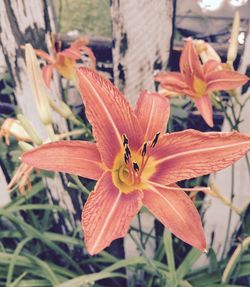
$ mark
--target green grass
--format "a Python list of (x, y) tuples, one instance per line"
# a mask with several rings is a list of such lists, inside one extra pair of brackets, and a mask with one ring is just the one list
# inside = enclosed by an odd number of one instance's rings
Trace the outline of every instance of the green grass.
[(59, 26), (60, 32), (63, 34), (73, 30), (78, 30), (82, 34), (92, 36), (98, 36), (111, 37), (111, 21), (109, 0), (56, 0), (55, 5)]

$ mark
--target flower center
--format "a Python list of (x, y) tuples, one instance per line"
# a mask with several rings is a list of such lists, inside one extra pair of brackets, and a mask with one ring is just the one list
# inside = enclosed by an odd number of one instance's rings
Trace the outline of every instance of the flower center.
[(206, 91), (206, 82), (202, 80), (195, 76), (194, 75), (193, 84), (193, 88), (195, 92), (197, 97), (199, 98), (205, 95)]
[[(144, 143), (141, 148), (137, 151), (130, 150), (128, 140), (124, 134), (123, 137), (123, 145), (124, 147), (116, 157), (114, 163), (112, 170), (112, 177), (114, 185), (123, 193), (127, 194), (136, 190), (146, 188), (145, 184), (142, 183), (141, 179), (149, 179), (155, 171), (155, 161), (153, 157), (147, 156), (147, 142)], [(158, 140), (159, 133), (157, 133), (149, 148), (153, 148)]]

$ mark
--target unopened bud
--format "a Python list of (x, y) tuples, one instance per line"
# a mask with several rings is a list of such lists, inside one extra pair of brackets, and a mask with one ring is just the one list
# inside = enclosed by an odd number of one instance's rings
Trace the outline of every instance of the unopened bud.
[(67, 104), (62, 101), (55, 102), (55, 101), (50, 98), (49, 97), (49, 102), (51, 107), (52, 107), (53, 111), (54, 109), (58, 114), (67, 119), (71, 117), (73, 114), (71, 110)]
[(221, 62), (221, 58), (220, 57), (213, 47), (208, 43), (202, 40), (194, 40), (195, 47), (200, 57), (203, 64), (210, 60), (214, 60), (220, 63)]
[(24, 116), (20, 114), (18, 114), (17, 117), (20, 122), (27, 133), (31, 139), (32, 142), (36, 145), (40, 145), (42, 144), (42, 140), (39, 136), (35, 129), (35, 128), (31, 122)]
[(34, 147), (31, 145), (25, 142), (21, 141), (19, 141), (18, 144), (23, 151), (26, 152), (32, 150)]
[(25, 47), (25, 55), (27, 70), (28, 75), (33, 94), (34, 95), (38, 113), (41, 120), (44, 125), (48, 125), (52, 123), (52, 120), (50, 107), (48, 99), (48, 91), (43, 80), (41, 70), (34, 50), (31, 44), (26, 44)]
[(227, 63), (231, 65), (232, 65), (237, 56), (238, 44), (238, 38), (240, 26), (240, 16), (239, 11), (236, 11), (235, 16), (234, 14), (234, 19), (231, 33), (230, 42), (227, 55)]

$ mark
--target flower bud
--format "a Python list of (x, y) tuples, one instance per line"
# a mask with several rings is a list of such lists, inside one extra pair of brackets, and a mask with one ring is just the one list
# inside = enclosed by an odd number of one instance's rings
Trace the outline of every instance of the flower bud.
[(240, 16), (239, 11), (236, 11), (235, 16), (234, 14), (234, 19), (232, 27), (231, 35), (230, 40), (230, 44), (228, 49), (227, 58), (227, 63), (231, 65), (232, 65), (237, 56), (238, 44), (238, 38), (240, 26)]
[(39, 136), (31, 122), (24, 116), (20, 114), (18, 114), (17, 117), (20, 122), (27, 133), (31, 139), (34, 144), (36, 145), (40, 145), (42, 144), (42, 140)]
[(40, 67), (34, 50), (31, 44), (26, 44), (25, 47), (25, 56), (28, 76), (31, 86), (33, 94), (35, 98), (36, 105), (39, 117), (44, 125), (48, 125), (52, 123), (52, 120), (50, 107), (48, 99), (48, 92), (42, 77), (42, 75)]
[(73, 114), (71, 110), (67, 104), (62, 101), (59, 101), (58, 103), (53, 100), (49, 98), (49, 102), (51, 107), (52, 107), (52, 109), (56, 111), (58, 114), (67, 119), (71, 117)]
[(32, 150), (34, 147), (31, 145), (23, 141), (19, 141), (18, 144), (23, 151), (26, 152)]
[(214, 60), (220, 63), (221, 61), (221, 59), (217, 52), (214, 49), (210, 44), (205, 42), (202, 40), (194, 40), (194, 42), (197, 52), (199, 55), (201, 59), (203, 64), (210, 60)]

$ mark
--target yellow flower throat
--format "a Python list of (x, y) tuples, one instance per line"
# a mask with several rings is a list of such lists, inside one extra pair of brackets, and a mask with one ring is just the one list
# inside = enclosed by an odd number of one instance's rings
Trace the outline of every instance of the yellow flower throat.
[(193, 88), (195, 92), (197, 98), (199, 98), (205, 95), (207, 86), (205, 81), (202, 80), (195, 76), (194, 75), (193, 82)]
[[(136, 190), (140, 190), (144, 189), (148, 186), (144, 181), (150, 178), (155, 171), (155, 159), (151, 156), (147, 156), (147, 148), (148, 143), (146, 141), (141, 148), (137, 151), (130, 150), (128, 141), (127, 137), (123, 134), (123, 147), (116, 157), (113, 165), (112, 172), (112, 176), (113, 182), (118, 189), (123, 193), (127, 194)], [(154, 138), (149, 148), (153, 148), (158, 140), (159, 133), (157, 133)]]

